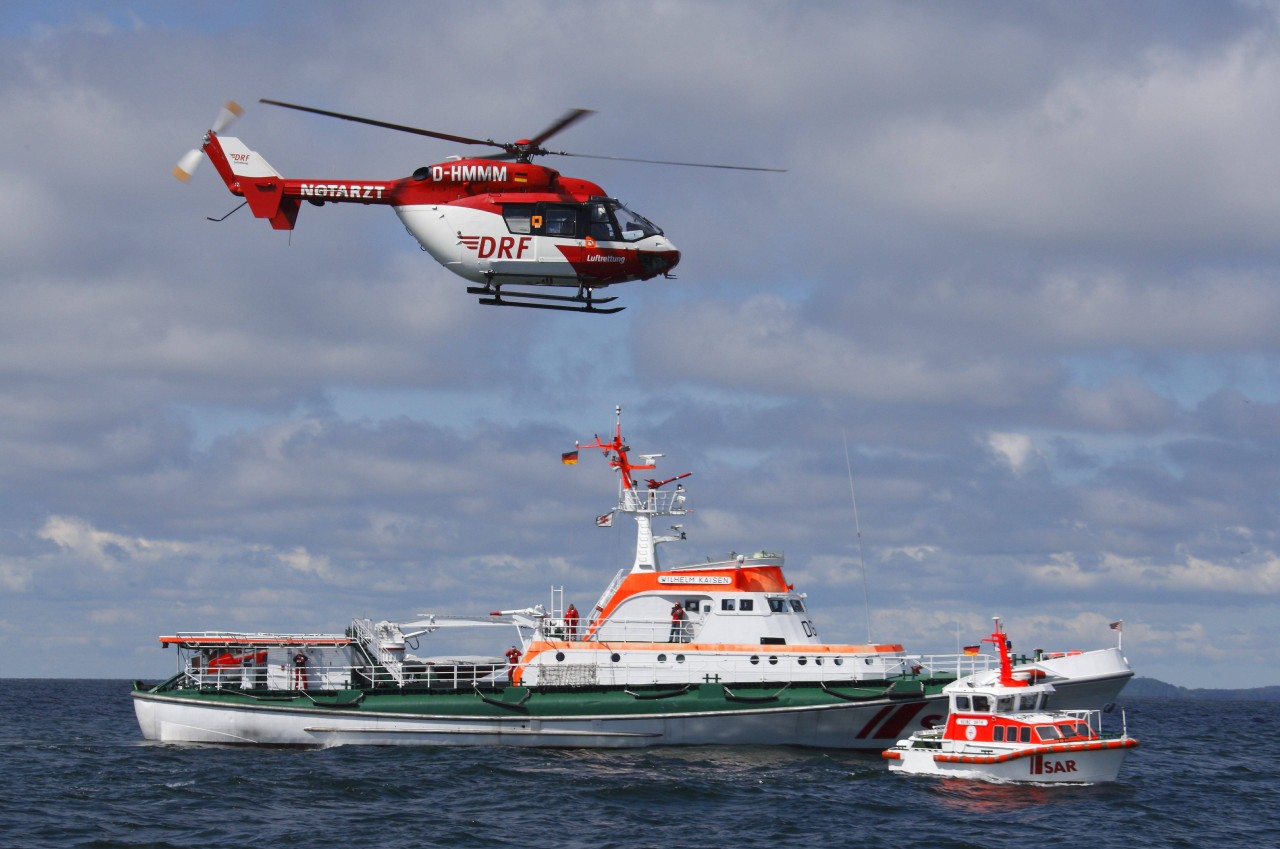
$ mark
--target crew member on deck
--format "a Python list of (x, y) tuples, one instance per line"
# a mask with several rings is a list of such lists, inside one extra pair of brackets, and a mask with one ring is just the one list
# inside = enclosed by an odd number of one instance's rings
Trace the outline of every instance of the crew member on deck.
[(579, 619), (579, 613), (573, 603), (571, 603), (565, 613), (564, 617), (568, 640), (573, 641), (577, 639), (577, 631)]
[(509, 682), (514, 683), (514, 673), (517, 667), (521, 654), (520, 650), (514, 644), (505, 654), (509, 664), (508, 669), (508, 678)]
[(669, 640), (671, 642), (684, 642), (683, 635), (685, 613), (681, 603), (677, 601), (673, 606), (671, 612), (671, 630)]

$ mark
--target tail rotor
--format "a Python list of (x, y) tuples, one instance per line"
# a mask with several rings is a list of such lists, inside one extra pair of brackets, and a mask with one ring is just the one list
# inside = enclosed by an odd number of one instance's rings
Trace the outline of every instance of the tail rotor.
[[(204, 157), (203, 149), (195, 148), (184, 154), (172, 170), (175, 177), (184, 182), (188, 181)], [(213, 133), (218, 134), (227, 128), (237, 117), (243, 113), (243, 108), (233, 101), (227, 100), (221, 109), (211, 128)]]

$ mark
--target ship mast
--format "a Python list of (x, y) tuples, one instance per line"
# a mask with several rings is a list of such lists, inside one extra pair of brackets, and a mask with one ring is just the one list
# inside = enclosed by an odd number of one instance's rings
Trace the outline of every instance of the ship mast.
[(682, 516), (686, 514), (684, 488), (679, 483), (674, 491), (661, 491), (661, 487), (689, 476), (689, 472), (664, 480), (646, 479), (643, 486), (638, 485), (633, 473), (656, 469), (656, 460), (665, 455), (659, 454), (638, 455), (639, 463), (632, 463), (630, 456), (630, 448), (624, 441), (621, 430), (621, 406), (614, 408), (617, 418), (613, 438), (607, 443), (598, 436), (590, 443), (576, 447), (600, 449), (612, 467), (617, 469), (619, 477), (619, 496), (616, 511), (633, 515), (637, 524), (636, 548), (632, 571), (657, 571), (659, 567), (657, 548), (659, 543), (683, 539), (683, 534), (656, 537), (653, 531), (653, 518), (660, 516)]

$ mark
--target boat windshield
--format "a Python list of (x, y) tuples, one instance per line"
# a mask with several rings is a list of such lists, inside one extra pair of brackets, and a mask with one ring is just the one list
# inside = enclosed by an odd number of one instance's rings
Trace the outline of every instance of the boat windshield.
[(1037, 735), (1041, 741), (1048, 741), (1061, 739), (1062, 735), (1057, 727), (1050, 725), (1044, 726), (1037, 726), (1035, 730)]

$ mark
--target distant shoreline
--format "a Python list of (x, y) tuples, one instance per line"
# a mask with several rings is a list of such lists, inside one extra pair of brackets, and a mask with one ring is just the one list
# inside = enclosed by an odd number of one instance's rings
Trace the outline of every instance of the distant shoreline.
[(1127, 684), (1122, 693), (1122, 697), (1135, 698), (1175, 698), (1262, 701), (1280, 701), (1280, 686), (1271, 686), (1242, 689), (1232, 689), (1188, 688), (1170, 684), (1151, 678), (1136, 677)]

